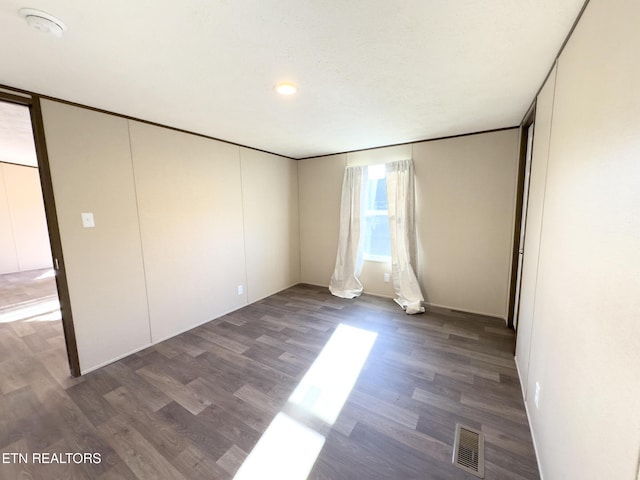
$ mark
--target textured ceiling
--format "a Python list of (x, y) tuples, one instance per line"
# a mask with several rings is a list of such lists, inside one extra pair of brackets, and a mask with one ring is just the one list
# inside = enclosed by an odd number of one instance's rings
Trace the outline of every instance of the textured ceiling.
[[(362, 0), (358, 1), (332, 0), (120, 0), (100, 1), (34, 0), (26, 4), (11, 0), (0, 2), (0, 84), (7, 85), (199, 133), (296, 158), (513, 126), (520, 122), (585, 0)], [(22, 7), (37, 8), (58, 16), (69, 28), (62, 38), (51, 37), (29, 28), (17, 12)], [(300, 88), (295, 97), (280, 97), (272, 88), (281, 80), (293, 80)]]

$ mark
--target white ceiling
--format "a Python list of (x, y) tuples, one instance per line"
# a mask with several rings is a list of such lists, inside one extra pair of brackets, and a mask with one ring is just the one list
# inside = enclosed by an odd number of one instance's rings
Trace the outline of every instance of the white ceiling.
[[(297, 158), (519, 125), (585, 0), (171, 0), (77, 0), (3, 0), (0, 4), (0, 83)], [(59, 17), (69, 28), (61, 39), (30, 29), (17, 12), (22, 7), (38, 8)], [(280, 97), (272, 88), (281, 80), (291, 80), (300, 87), (295, 97)]]

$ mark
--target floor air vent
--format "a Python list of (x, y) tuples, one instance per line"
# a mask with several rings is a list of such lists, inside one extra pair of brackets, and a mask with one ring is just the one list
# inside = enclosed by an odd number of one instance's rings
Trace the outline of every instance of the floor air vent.
[(462, 469), (480, 478), (484, 478), (484, 441), (483, 434), (476, 430), (457, 424), (456, 429), (453, 453), (453, 464)]

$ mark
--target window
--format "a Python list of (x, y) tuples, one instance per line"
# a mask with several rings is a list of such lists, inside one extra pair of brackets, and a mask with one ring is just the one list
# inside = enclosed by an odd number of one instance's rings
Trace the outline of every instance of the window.
[(387, 205), (386, 183), (385, 172), (385, 165), (373, 165), (368, 167), (367, 181), (365, 187), (364, 225), (363, 229), (364, 239), (364, 260), (385, 261), (390, 260), (391, 252), (391, 244)]

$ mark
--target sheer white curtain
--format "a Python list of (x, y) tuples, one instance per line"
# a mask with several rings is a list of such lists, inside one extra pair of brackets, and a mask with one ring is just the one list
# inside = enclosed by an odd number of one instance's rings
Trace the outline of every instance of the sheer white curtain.
[(395, 292), (395, 301), (409, 314), (421, 313), (426, 310), (421, 306), (424, 299), (415, 274), (416, 244), (416, 232), (414, 220), (415, 203), (414, 173), (412, 160), (404, 160), (386, 164), (386, 182), (391, 241), (392, 279)]
[(366, 174), (366, 167), (355, 166), (346, 168), (343, 183), (340, 214), (339, 240), (335, 268), (330, 281), (329, 290), (333, 295), (344, 298), (353, 298), (359, 296), (364, 289), (358, 278), (362, 270), (363, 256), (361, 244), (361, 221), (363, 201), (363, 179)]

